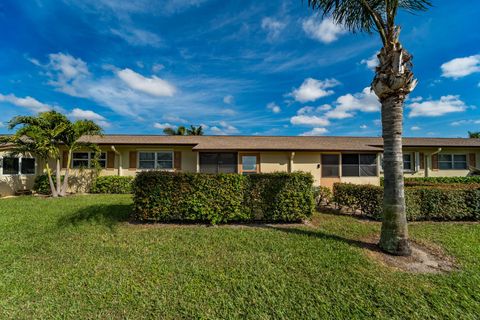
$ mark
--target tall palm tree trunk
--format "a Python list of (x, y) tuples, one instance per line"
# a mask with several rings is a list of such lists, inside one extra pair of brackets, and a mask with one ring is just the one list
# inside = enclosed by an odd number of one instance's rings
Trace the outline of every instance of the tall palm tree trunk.
[(57, 158), (56, 161), (56, 190), (57, 194), (61, 196), (61, 169), (60, 158)]
[(55, 185), (53, 181), (51, 168), (50, 167), (48, 163), (48, 158), (45, 159), (46, 163), (45, 165), (48, 179), (50, 187), (52, 193), (52, 197), (58, 197), (57, 191), (55, 187)]
[(64, 179), (60, 194), (61, 196), (65, 196), (67, 192), (68, 186), (69, 170), (71, 163), (72, 156), (72, 152), (70, 149), (68, 153), (67, 165), (65, 171)]
[(402, 136), (403, 120), (403, 106), (406, 96), (417, 86), (411, 70), (411, 56), (402, 46), (399, 41), (400, 27), (392, 27), (387, 34), (388, 39), (378, 55), (379, 65), (376, 70), (376, 74), (372, 84), (372, 88), (380, 100), (382, 107), (382, 132), (384, 144), (384, 187), (383, 220), (379, 245), (382, 250), (390, 254), (406, 256), (412, 254), (408, 241), (408, 234), (404, 191), (403, 170)]
[(383, 221), (381, 233), (380, 246), (384, 251), (397, 255), (408, 255), (411, 253), (408, 242), (408, 236), (405, 201), (403, 175), (402, 131), (403, 115), (403, 99), (396, 97), (388, 97), (382, 101), (382, 134), (384, 142), (384, 188), (383, 211)]

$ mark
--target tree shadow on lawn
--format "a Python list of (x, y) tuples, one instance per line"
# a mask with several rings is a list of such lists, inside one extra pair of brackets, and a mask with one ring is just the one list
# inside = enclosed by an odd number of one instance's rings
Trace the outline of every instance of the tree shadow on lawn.
[(333, 234), (326, 233), (322, 231), (318, 230), (312, 230), (300, 228), (286, 227), (271, 225), (265, 225), (261, 227), (263, 228), (270, 229), (287, 233), (291, 234), (300, 235), (318, 238), (324, 240), (332, 240), (345, 243), (352, 246), (359, 248), (364, 249), (375, 252), (381, 252), (381, 251), (372, 237), (372, 241), (364, 241), (353, 239), (347, 238)]
[(93, 224), (102, 225), (112, 229), (119, 223), (129, 221), (130, 214), (132, 211), (132, 205), (108, 204), (110, 205), (94, 205), (86, 207), (67, 215), (61, 217), (57, 222), (57, 226), (61, 227), (76, 226), (83, 224)]

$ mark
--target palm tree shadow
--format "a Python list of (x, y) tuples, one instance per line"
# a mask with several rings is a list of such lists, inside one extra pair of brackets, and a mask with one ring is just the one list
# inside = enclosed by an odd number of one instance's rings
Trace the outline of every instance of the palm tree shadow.
[(378, 246), (375, 242), (370, 242), (347, 238), (333, 234), (327, 233), (317, 229), (313, 230), (283, 226), (265, 225), (264, 224), (263, 228), (271, 229), (277, 231), (284, 232), (290, 234), (300, 235), (305, 236), (318, 238), (318, 239), (339, 241), (358, 248), (365, 249), (371, 251), (377, 252), (381, 252)]
[(83, 208), (71, 214), (63, 216), (57, 221), (57, 226), (63, 228), (70, 226), (77, 226), (83, 224), (91, 224), (102, 225), (107, 227), (113, 229), (118, 223), (128, 221), (132, 210), (132, 205), (121, 205), (94, 205)]

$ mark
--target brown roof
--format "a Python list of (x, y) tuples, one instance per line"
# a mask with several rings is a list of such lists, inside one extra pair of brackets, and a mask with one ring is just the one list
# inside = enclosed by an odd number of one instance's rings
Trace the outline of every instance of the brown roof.
[[(83, 139), (99, 144), (128, 145), (191, 145), (192, 149), (197, 151), (214, 150), (271, 150), (294, 151), (325, 151), (329, 150), (336, 151), (381, 151), (383, 143), (382, 138), (378, 137), (351, 137), (321, 136), (311, 137), (289, 136), (175, 136), (153, 135), (104, 135), (103, 137), (97, 136), (84, 137)], [(404, 138), (404, 146), (411, 147), (476, 147), (480, 148), (480, 139), (456, 138)]]

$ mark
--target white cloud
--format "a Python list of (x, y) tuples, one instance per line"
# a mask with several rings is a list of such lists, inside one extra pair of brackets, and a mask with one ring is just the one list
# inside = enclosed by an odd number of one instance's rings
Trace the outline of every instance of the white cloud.
[(417, 131), (421, 130), (421, 127), (417, 126), (413, 126), (409, 129), (413, 131)]
[(18, 97), (12, 94), (5, 95), (1, 94), (0, 95), (0, 102), (6, 102), (12, 104), (16, 106), (27, 108), (33, 112), (43, 112), (48, 111), (54, 109), (54, 107), (50, 105), (41, 102), (29, 96), (23, 97), (25, 98)]
[(451, 126), (458, 126), (472, 124), (480, 124), (480, 120), (475, 120), (469, 119), (471, 120), (463, 120), (455, 121), (450, 123)]
[(411, 110), (408, 117), (414, 117), (423, 116), (430, 117), (441, 116), (448, 113), (465, 111), (467, 107), (463, 101), (461, 101), (458, 95), (446, 95), (448, 96), (443, 96), (438, 100), (425, 100), (422, 102), (415, 102), (408, 105)]
[(234, 103), (234, 99), (233, 95), (226, 95), (228, 96), (224, 96), (223, 101), (226, 104), (232, 104)]
[(457, 58), (449, 61), (441, 65), (442, 75), (444, 77), (448, 77), (456, 79), (467, 76), (474, 73), (480, 72), (480, 54), (461, 58)]
[(102, 127), (110, 127), (110, 123), (104, 117), (97, 113), (93, 111), (89, 110), (83, 110), (78, 108), (74, 108), (69, 114), (69, 117), (73, 118), (75, 120), (89, 120), (93, 121)]
[(324, 105), (317, 107), (316, 111), (318, 112), (331, 110), (333, 108), (328, 104), (324, 104)]
[(310, 115), (295, 115), (297, 116), (293, 116), (290, 120), (291, 123), (295, 125), (300, 125), (319, 126), (328, 126), (330, 123), (328, 119), (314, 115), (308, 116)]
[(286, 26), (286, 23), (280, 21), (272, 18), (270, 17), (263, 17), (261, 25), (262, 29), (266, 31), (267, 33), (267, 38), (269, 41), (273, 41), (279, 38), (282, 32)]
[(81, 95), (77, 89), (80, 81), (81, 81), (90, 75), (87, 65), (82, 59), (73, 57), (73, 56), (59, 52), (55, 54), (49, 54), (49, 63), (41, 66), (47, 69), (47, 73), (50, 78), (49, 84), (53, 86), (59, 91), (70, 95), (79, 97)]
[(367, 125), (363, 124), (359, 126), (361, 127), (359, 128), (363, 129), (367, 129), (369, 127)]
[(313, 15), (313, 16), (303, 21), (302, 26), (305, 33), (311, 38), (327, 44), (336, 41), (339, 37), (348, 31), (340, 25), (334, 23), (333, 19), (329, 18), (325, 18), (321, 20), (321, 16), (317, 15)]
[(380, 111), (381, 105), (376, 96), (370, 89), (369, 87), (365, 87), (361, 93), (349, 94), (343, 95), (337, 98), (334, 104), (335, 108), (327, 112), (325, 115), (328, 118), (337, 119), (341, 119), (353, 117), (355, 111), (368, 112), (376, 112)]
[(137, 73), (130, 69), (126, 68), (117, 72), (118, 77), (123, 81), (131, 88), (135, 90), (143, 92), (149, 94), (153, 96), (161, 97), (165, 96), (172, 97), (176, 91), (176, 89), (173, 85), (166, 81), (161, 79), (154, 75), (149, 78)]
[(168, 115), (164, 115), (162, 118), (166, 121), (172, 122), (187, 123), (188, 121), (182, 118), (175, 115), (167, 114)]
[(125, 41), (131, 45), (136, 46), (145, 46), (160, 47), (162, 44), (162, 40), (159, 36), (152, 32), (140, 29), (134, 28), (127, 28), (125, 27), (121, 29), (110, 29), (110, 31), (113, 35), (117, 36)]
[(157, 73), (165, 68), (166, 67), (162, 64), (157, 63), (152, 66), (152, 71), (153, 73)]
[(360, 63), (366, 65), (369, 69), (373, 70), (377, 67), (379, 62), (377, 56), (378, 53), (376, 53), (367, 59), (362, 59)]
[(177, 127), (169, 123), (159, 123), (157, 122), (153, 124), (153, 127), (157, 129), (162, 129), (162, 130), (166, 128), (173, 128)]
[(322, 97), (328, 96), (334, 93), (334, 91), (329, 89), (339, 85), (341, 83), (334, 79), (326, 79), (322, 81), (311, 78), (307, 78), (298, 89), (294, 89), (290, 94), (290, 96), (293, 96), (296, 101), (304, 103), (310, 101), (314, 101)]
[(267, 104), (267, 109), (271, 110), (273, 113), (277, 113), (281, 112), (281, 108), (275, 103), (273, 102), (271, 102)]
[(230, 135), (238, 133), (239, 131), (237, 128), (230, 124), (225, 121), (220, 121), (218, 124), (218, 126), (213, 126), (208, 129), (214, 134), (217, 135)]
[(317, 136), (322, 135), (328, 132), (329, 131), (325, 128), (317, 127), (309, 131), (305, 132), (299, 135), (304, 136)]

